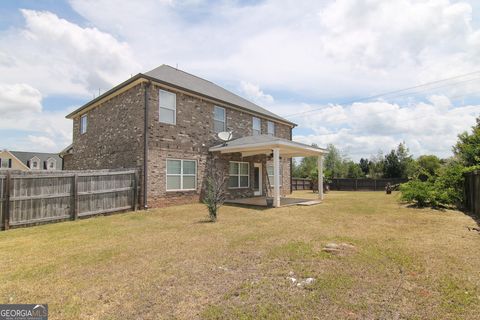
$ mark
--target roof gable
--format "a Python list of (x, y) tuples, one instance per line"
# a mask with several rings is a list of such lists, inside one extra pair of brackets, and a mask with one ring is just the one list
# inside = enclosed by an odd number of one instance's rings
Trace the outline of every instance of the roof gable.
[(291, 126), (296, 126), (296, 124), (273, 113), (217, 85), (212, 82), (172, 67), (167, 65), (162, 65), (143, 74), (138, 74), (113, 88), (69, 114), (66, 118), (72, 118), (76, 116), (82, 111), (91, 109), (118, 91), (139, 81), (155, 81), (181, 89), (185, 89), (185, 91), (195, 93), (217, 101), (221, 104), (223, 102), (228, 105), (236, 106), (254, 114), (262, 115), (271, 119), (285, 123)]
[(167, 65), (162, 65), (144, 74), (155, 79), (165, 82), (199, 93), (203, 94), (212, 98), (220, 100), (241, 107), (250, 111), (276, 119), (285, 122), (292, 124), (291, 122), (245, 99), (219, 86), (212, 82)]
[(54, 159), (56, 163), (56, 169), (61, 171), (62, 167), (62, 160), (59, 156), (58, 154), (52, 153), (27, 152), (21, 151), (10, 151), (11, 155), (12, 154), (25, 165), (31, 160), (36, 157), (40, 162), (40, 166), (44, 166), (42, 164), (50, 159)]

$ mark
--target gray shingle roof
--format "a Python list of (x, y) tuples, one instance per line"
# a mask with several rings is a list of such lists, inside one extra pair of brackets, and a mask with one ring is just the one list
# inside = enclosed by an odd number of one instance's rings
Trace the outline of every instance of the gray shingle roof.
[(296, 145), (302, 147), (317, 149), (325, 152), (325, 149), (305, 144), (298, 142), (285, 139), (269, 135), (254, 135), (252, 136), (248, 136), (232, 140), (212, 147), (212, 149), (223, 147), (240, 147), (248, 145), (255, 144), (268, 143), (283, 142)]
[(23, 163), (27, 166), (27, 162), (31, 160), (35, 156), (40, 159), (40, 165), (42, 170), (44, 167), (44, 162), (48, 160), (50, 158), (52, 158), (56, 160), (56, 170), (62, 170), (62, 162), (63, 162), (62, 158), (60, 158), (58, 154), (52, 153), (27, 152), (21, 151), (10, 151), (11, 153)]
[(202, 94), (215, 99), (220, 100), (253, 112), (294, 125), (295, 124), (249, 101), (209, 81), (167, 65), (162, 65), (154, 69), (145, 73), (145, 75), (158, 80)]

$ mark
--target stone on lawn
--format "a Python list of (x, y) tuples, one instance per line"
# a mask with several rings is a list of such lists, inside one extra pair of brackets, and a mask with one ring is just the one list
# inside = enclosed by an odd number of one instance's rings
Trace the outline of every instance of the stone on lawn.
[(322, 251), (333, 254), (339, 254), (339, 255), (355, 250), (355, 246), (352, 245), (347, 243), (339, 243), (341, 244), (333, 243), (330, 243), (326, 244), (322, 250)]

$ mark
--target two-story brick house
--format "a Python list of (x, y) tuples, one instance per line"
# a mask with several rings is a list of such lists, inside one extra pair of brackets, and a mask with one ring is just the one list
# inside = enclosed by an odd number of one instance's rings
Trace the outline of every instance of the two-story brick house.
[[(228, 179), (227, 193), (230, 198), (247, 197), (265, 194), (266, 181), (271, 181), (276, 198), (290, 193), (291, 156), (318, 154), (320, 161), (325, 149), (314, 148), (291, 141), (293, 128), (295, 124), (208, 81), (166, 65), (163, 65), (144, 74), (138, 74), (81, 107), (66, 117), (73, 120), (73, 143), (64, 157), (64, 168), (68, 170), (138, 168), (141, 173), (141, 204), (150, 208), (199, 201), (206, 184), (206, 177), (212, 168), (223, 171)], [(232, 131), (232, 140), (226, 143), (218, 138), (218, 132)]]

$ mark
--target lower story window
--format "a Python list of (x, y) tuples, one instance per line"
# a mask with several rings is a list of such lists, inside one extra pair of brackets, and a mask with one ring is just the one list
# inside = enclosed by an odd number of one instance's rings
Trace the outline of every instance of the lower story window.
[(229, 163), (229, 188), (249, 188), (249, 162), (235, 162), (233, 161)]
[[(273, 186), (274, 184), (274, 169), (273, 165), (268, 165), (267, 168), (268, 177), (270, 185)], [(282, 186), (282, 166), (280, 163), (279, 174), (280, 187), (281, 186)]]
[(197, 165), (195, 160), (185, 160), (167, 159), (167, 168), (166, 183), (167, 191), (186, 190), (196, 190), (196, 180)]

